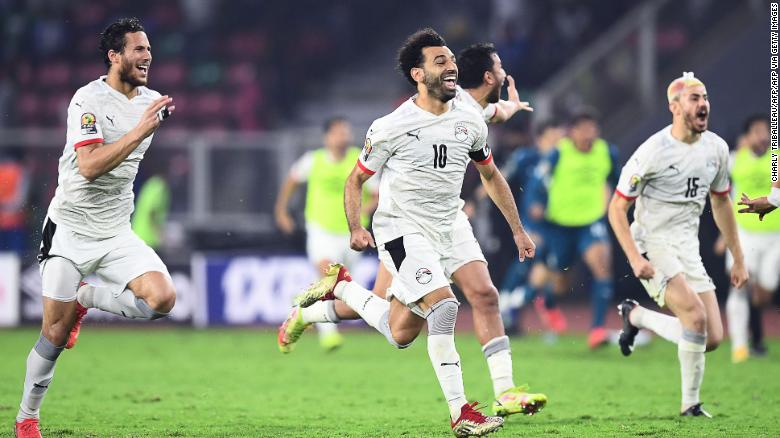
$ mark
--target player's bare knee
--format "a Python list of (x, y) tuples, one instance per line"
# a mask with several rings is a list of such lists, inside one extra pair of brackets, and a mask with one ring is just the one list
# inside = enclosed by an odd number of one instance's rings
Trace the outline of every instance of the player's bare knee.
[(176, 297), (176, 293), (174, 287), (168, 283), (164, 283), (148, 293), (146, 296), (145, 300), (151, 309), (158, 313), (165, 314), (169, 313), (175, 305)]
[(687, 313), (687, 321), (695, 331), (701, 333), (706, 330), (707, 322), (707, 317), (705, 309), (703, 304), (699, 303), (691, 306)]
[(708, 333), (707, 337), (706, 348), (707, 352), (713, 351), (717, 349), (723, 340), (723, 333)]
[(392, 332), (391, 334), (394, 346), (399, 349), (404, 349), (409, 347), (414, 341), (419, 333), (415, 333), (414, 331), (410, 330), (402, 330), (398, 332)]
[(50, 324), (46, 324), (42, 326), (41, 334), (54, 346), (63, 346), (67, 341), (71, 329), (72, 324), (69, 324), (62, 320)]
[(492, 284), (488, 284), (475, 288), (468, 291), (469, 292), (464, 291), (469, 300), (469, 304), (473, 307), (475, 312), (483, 313), (488, 312), (498, 312), (499, 307), (499, 297), (497, 288)]

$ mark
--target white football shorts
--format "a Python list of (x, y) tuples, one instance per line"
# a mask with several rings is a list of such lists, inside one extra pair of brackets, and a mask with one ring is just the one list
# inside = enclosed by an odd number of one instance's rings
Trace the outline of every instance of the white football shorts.
[(105, 239), (94, 239), (76, 233), (64, 226), (56, 224), (48, 216), (44, 222), (43, 235), (39, 257), (43, 296), (59, 301), (66, 302), (75, 300), (79, 282), (89, 275), (94, 273), (111, 288), (115, 297), (121, 294), (129, 282), (147, 272), (160, 272), (171, 278), (168, 270), (158, 255), (135, 234), (129, 226), (120, 231), (118, 235)]

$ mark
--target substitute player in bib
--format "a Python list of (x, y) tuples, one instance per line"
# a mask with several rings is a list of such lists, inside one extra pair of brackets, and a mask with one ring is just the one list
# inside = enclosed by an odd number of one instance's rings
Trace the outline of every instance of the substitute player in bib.
[[(748, 346), (748, 327), (752, 333), (753, 354), (766, 354), (766, 348), (763, 341), (762, 309), (769, 304), (780, 280), (780, 215), (771, 215), (760, 220), (756, 215), (736, 215), (739, 235), (745, 256), (745, 263), (751, 279), (743, 289), (731, 288), (726, 305), (729, 333), (732, 343), (732, 362), (737, 363), (747, 360), (751, 351)], [(745, 124), (742, 145), (732, 154), (731, 167), (732, 193), (738, 194), (742, 193), (749, 197), (759, 197), (771, 189), (771, 152), (769, 148), (769, 119), (765, 116), (760, 115), (749, 118)], [(726, 257), (726, 266), (729, 271), (733, 264), (733, 257), (727, 252)], [(734, 207), (735, 212), (741, 207), (735, 202)], [(724, 245), (715, 245), (720, 249)]]
[[(634, 273), (659, 306), (668, 306), (675, 318), (640, 306), (636, 301), (626, 300), (618, 306), (624, 323), (619, 342), (622, 354), (631, 355), (638, 328), (645, 328), (678, 345), (682, 387), (681, 416), (711, 416), (702, 409), (699, 395), (705, 368), (705, 351), (713, 351), (723, 339), (723, 329), (714, 285), (703, 266), (699, 251), (699, 220), (709, 192), (714, 219), (735, 259), (730, 280), (735, 287), (742, 287), (748, 278), (729, 194), (728, 163), (728, 147), (725, 141), (707, 129), (710, 107), (705, 85), (690, 72), (670, 83), (667, 92), (669, 108), (673, 116), (672, 124), (652, 136), (637, 149), (623, 168), (618, 185), (609, 207), (609, 221)], [(634, 221), (629, 228), (627, 212), (635, 200)]]
[[(275, 208), (275, 216), (277, 224), (284, 233), (291, 234), (295, 228), (294, 220), (288, 213), (287, 206), (292, 195), (301, 184), (307, 183), (305, 207), (306, 230), (307, 236), (306, 249), (309, 260), (320, 274), (326, 272), (329, 265), (333, 263), (342, 263), (350, 267), (357, 262), (360, 254), (349, 247), (349, 229), (343, 211), (343, 200), (344, 184), (360, 153), (360, 149), (350, 146), (352, 139), (352, 131), (350, 123), (343, 117), (333, 117), (324, 124), (323, 148), (307, 152), (296, 161), (290, 171), (288, 177), (280, 189)], [(343, 344), (343, 338), (339, 333), (335, 324), (325, 321), (317, 323), (321, 346), (327, 350), (333, 350)], [(372, 200), (370, 190), (365, 190), (364, 194), (366, 207), (361, 219), (364, 225), (368, 226), (368, 215), (375, 204)], [(287, 353), (291, 350), (294, 344), (286, 341), (286, 331), (280, 331), (279, 347), (282, 352)], [(324, 312), (336, 312), (331, 302), (320, 310)], [(308, 313), (319, 309), (307, 309)], [(298, 319), (297, 313), (293, 318)]]
[(536, 255), (532, 264), (513, 262), (508, 269), (501, 286), (502, 310), (506, 326), (516, 326), (519, 322), (520, 311), (527, 304), (533, 302), (535, 309), (546, 329), (555, 336), (566, 330), (567, 322), (564, 314), (557, 305), (545, 262), (546, 255), (547, 231), (548, 226), (544, 219), (543, 201), (537, 198), (537, 191), (529, 189), (542, 183), (537, 167), (542, 158), (551, 153), (565, 134), (563, 126), (555, 120), (547, 120), (536, 125), (535, 145), (518, 148), (512, 155), (502, 171), (510, 186), (518, 189), (514, 192), (522, 194), (517, 198), (521, 219), (536, 245)]
[[(547, 398), (542, 394), (530, 394), (526, 385), (516, 386), (514, 382), (509, 340), (505, 333), (499, 310), (497, 291), (490, 277), (485, 258), (475, 237), (467, 216), (462, 209), (464, 201), (459, 201), (459, 209), (453, 224), (451, 265), (448, 275), (462, 291), (471, 306), (475, 330), (490, 371), (495, 398), (492, 408), (495, 414), (504, 416), (517, 413), (533, 414), (544, 407)], [(519, 110), (532, 111), (531, 106), (521, 100), (512, 80), (502, 68), (500, 59), (492, 44), (474, 44), (460, 53), (457, 61), (465, 66), (459, 69), (459, 81), (465, 88), (457, 87), (454, 102), (462, 107), (470, 107), (480, 114), (486, 122), (502, 122), (510, 118)], [(332, 302), (323, 302), (315, 304), (299, 313), (298, 309), (293, 309), (290, 316), (279, 330), (280, 349), (295, 343), (305, 327), (313, 322), (336, 321), (361, 318), (357, 313)], [(384, 298), (393, 278), (384, 264), (380, 263), (374, 293)], [(509, 82), (507, 100), (501, 100), (499, 95), (506, 78)]]
[(335, 264), (326, 278), (299, 296), (299, 303), (305, 307), (322, 298), (338, 298), (357, 311), (366, 322), (383, 334), (392, 345), (404, 349), (416, 338), (427, 321), (429, 357), (449, 407), (452, 429), (456, 436), (481, 436), (498, 429), (504, 421), (499, 417), (485, 417), (466, 401), (462, 378), (460, 358), (455, 348), (454, 331), (459, 304), (450, 288), (448, 279), (457, 267), (458, 258), (454, 253), (453, 225), (459, 210), (459, 197), (466, 167), (471, 159), (476, 162), (488, 192), (505, 215), (512, 228), (521, 259), (535, 254), (533, 244), (523, 229), (509, 187), (494, 165), (486, 142), (487, 128), (480, 114), (455, 100), (458, 71), (454, 56), (440, 36), (429, 28), (411, 35), (399, 52), (399, 69), (409, 82), (416, 86), (418, 93), (390, 114), (375, 121), (369, 129), (362, 155), (347, 182), (345, 190), (345, 208), (351, 232), (352, 248), (362, 250), (375, 245), (372, 236), (360, 223), (362, 184), (381, 169), (379, 204), (373, 222), (380, 259), (394, 278), (385, 300), (353, 282), (344, 267)]
[(559, 142), (558, 147), (541, 159), (537, 169), (544, 176), (539, 180), (545, 183), (530, 187), (529, 191), (542, 193), (533, 195), (538, 199), (546, 199), (545, 214), (548, 258), (547, 265), (552, 272), (553, 282), (560, 285), (564, 274), (580, 256), (593, 276), (591, 284), (592, 321), (588, 341), (589, 348), (594, 349), (608, 343), (609, 334), (604, 326), (607, 308), (613, 295), (614, 282), (612, 277), (611, 246), (605, 216), (610, 193), (618, 180), (617, 149), (599, 136), (599, 126), (595, 115), (584, 110), (573, 117), (568, 135)]
[[(141, 160), (163, 118), (160, 113), (167, 108), (167, 115), (174, 110), (172, 99), (146, 87), (151, 59), (151, 47), (140, 21), (133, 19), (120, 19), (106, 28), (100, 39), (100, 48), (109, 73), (79, 89), (75, 94), (68, 109), (66, 145), (59, 161), (59, 181), (44, 226), (39, 262), (42, 277), (43, 317), (41, 336), (28, 356), (23, 395), (16, 421), (16, 437), (40, 437), (38, 422), (40, 405), (54, 374), (55, 364), (64, 348), (72, 348), (76, 341), (81, 321), (89, 308), (97, 308), (130, 318), (155, 319), (166, 316), (174, 306), (175, 292), (169, 273), (159, 256), (131, 231), (130, 216), (133, 210), (132, 186)], [(107, 285), (96, 287), (80, 282), (91, 273), (98, 275)]]

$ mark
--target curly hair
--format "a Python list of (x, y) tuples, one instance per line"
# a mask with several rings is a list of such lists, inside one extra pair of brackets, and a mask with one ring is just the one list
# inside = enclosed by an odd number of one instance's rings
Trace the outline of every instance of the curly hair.
[(411, 69), (422, 65), (424, 61), (423, 53), (423, 49), (427, 47), (441, 47), (446, 46), (446, 41), (436, 31), (431, 28), (424, 28), (416, 32), (408, 37), (398, 51), (397, 62), (397, 69), (407, 80), (411, 84), (416, 86), (416, 82), (411, 75)]
[(461, 86), (465, 89), (475, 88), (482, 85), (484, 73), (492, 70), (495, 63), (491, 55), (498, 52), (492, 43), (476, 43), (462, 50), (457, 57), (458, 71), (459, 69), (458, 78)]
[(107, 53), (111, 50), (117, 52), (122, 52), (126, 44), (126, 33), (144, 32), (144, 29), (138, 18), (132, 17), (130, 18), (122, 18), (109, 25), (100, 35), (99, 49), (105, 63), (110, 69), (111, 63)]

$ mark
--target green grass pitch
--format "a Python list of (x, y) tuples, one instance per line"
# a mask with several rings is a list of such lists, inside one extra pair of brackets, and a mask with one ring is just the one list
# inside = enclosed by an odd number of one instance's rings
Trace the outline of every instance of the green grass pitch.
[[(102, 329), (86, 325), (76, 349), (63, 353), (42, 410), (44, 437), (134, 437), (157, 436), (196, 437), (451, 437), (445, 404), (427, 357), (424, 337), (408, 350), (396, 351), (374, 332), (346, 331), (346, 345), (338, 352), (327, 354), (320, 350), (313, 332), (307, 332), (294, 353), (284, 356), (276, 350), (275, 334), (268, 330)], [(527, 337), (512, 341), (516, 383), (530, 383), (533, 390), (546, 393), (551, 401), (541, 414), (531, 417), (512, 416), (495, 436), (780, 436), (780, 341), (770, 342), (770, 357), (735, 366), (730, 363), (728, 344), (708, 355), (702, 400), (715, 419), (678, 418), (679, 378), (676, 347), (658, 338), (629, 358), (623, 358), (615, 346), (589, 353), (582, 337), (562, 337), (556, 345), (546, 345), (539, 337)], [(26, 357), (37, 336), (37, 329), (0, 331), (0, 419), (0, 436), (10, 436), (19, 400)], [(469, 332), (457, 336), (469, 398), (487, 404), (492, 394), (488, 372), (477, 342)]]

